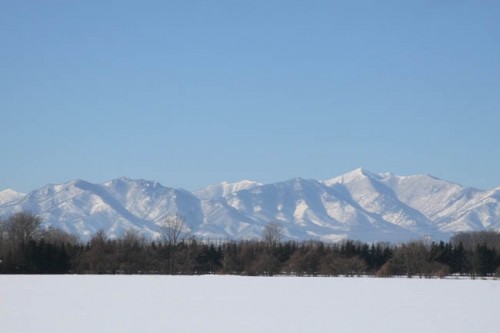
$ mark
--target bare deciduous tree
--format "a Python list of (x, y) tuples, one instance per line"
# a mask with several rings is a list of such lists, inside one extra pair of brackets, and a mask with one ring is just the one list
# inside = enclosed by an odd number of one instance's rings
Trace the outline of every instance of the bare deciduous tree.
[(183, 217), (178, 215), (173, 216), (167, 216), (159, 227), (161, 238), (163, 243), (170, 245), (175, 245), (184, 240), (189, 232), (189, 228), (187, 226)]
[(61, 245), (64, 244), (76, 245), (79, 241), (77, 237), (62, 230), (51, 227), (48, 228), (48, 229), (43, 232), (41, 237), (48, 243), (53, 244)]
[(261, 235), (263, 241), (265, 245), (264, 252), (259, 260), (255, 261), (259, 269), (262, 270), (265, 275), (273, 275), (279, 272), (281, 265), (276, 253), (278, 246), (282, 241), (284, 237), (284, 228), (280, 224), (276, 223), (268, 223), (264, 228)]
[(424, 241), (412, 241), (411, 242), (405, 243), (395, 249), (393, 257), (390, 260), (390, 266), (385, 268), (385, 271), (388, 272), (390, 267), (391, 274), (405, 274), (410, 278), (415, 275), (422, 277), (427, 274), (430, 268), (429, 261), (429, 247)]
[(496, 251), (500, 251), (500, 232), (489, 230), (491, 231), (484, 231), (468, 232), (460, 233), (454, 236), (450, 239), (453, 244), (457, 247), (461, 242), (467, 250), (473, 249), (478, 245), (482, 244), (487, 246), (491, 248), (495, 248)]
[(30, 213), (26, 212), (18, 212), (13, 215), (8, 219), (5, 227), (8, 239), (15, 246), (23, 243), (27, 244), (30, 240), (34, 240), (39, 238), (41, 234), (41, 218)]
[(284, 235), (284, 230), (283, 226), (277, 223), (268, 223), (264, 228), (261, 235), (263, 241), (270, 247), (274, 247), (278, 245), (279, 243), (283, 241)]
[(124, 234), (122, 237), (121, 242), (123, 246), (130, 248), (134, 246), (141, 246), (145, 244), (146, 243), (146, 239), (142, 236), (138, 230), (132, 229), (128, 229)]
[[(6, 223), (2, 220), (0, 218), (0, 256), (2, 256), (6, 245), (7, 235), (6, 227)], [(1, 260), (0, 262), (1, 264)]]
[(88, 244), (89, 248), (84, 257), (85, 264), (85, 268), (92, 272), (100, 274), (106, 273), (110, 273), (110, 271), (106, 254), (106, 249), (107, 237), (103, 229), (99, 230), (93, 235)]

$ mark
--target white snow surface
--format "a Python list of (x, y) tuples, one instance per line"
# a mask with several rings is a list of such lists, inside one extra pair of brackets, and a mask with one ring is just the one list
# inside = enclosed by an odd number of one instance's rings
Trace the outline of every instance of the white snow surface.
[(221, 276), (7, 276), (0, 276), (0, 327), (2, 332), (31, 333), (83, 333), (136, 332), (219, 333), (332, 332), (411, 333), (474, 332), (491, 333), (499, 331), (500, 323), (500, 280), (469, 280), (345, 278), (249, 277)]

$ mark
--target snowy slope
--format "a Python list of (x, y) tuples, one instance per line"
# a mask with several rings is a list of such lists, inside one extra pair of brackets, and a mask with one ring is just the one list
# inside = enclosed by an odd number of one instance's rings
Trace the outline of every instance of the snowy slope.
[(431, 235), (437, 238), (443, 238), (434, 222), (419, 210), (399, 198), (397, 190), (384, 181), (388, 174), (381, 175), (375, 174), (360, 168), (341, 176), (326, 181), (323, 183), (333, 189), (343, 192), (366, 211), (380, 216), (383, 220), (402, 227), (408, 230), (425, 235)]
[(229, 205), (248, 216), (252, 216), (263, 225), (275, 222), (281, 223), (286, 229), (287, 237), (294, 239), (315, 239), (329, 241), (334, 241), (345, 238), (350, 238), (369, 241), (374, 239), (388, 241), (405, 240), (411, 238), (418, 238), (418, 234), (387, 222), (378, 215), (365, 210), (348, 196), (315, 180), (308, 180), (296, 178), (284, 182), (262, 186), (248, 190), (239, 191), (225, 198)]
[[(368, 177), (377, 187), (385, 186), (387, 190), (391, 192), (396, 200), (410, 208), (416, 210), (431, 222), (432, 226), (446, 233), (453, 233), (463, 231), (481, 230), (490, 228), (500, 230), (500, 189), (484, 191), (449, 182), (427, 175), (399, 176), (388, 173), (376, 175), (372, 174)], [(327, 181), (331, 184), (339, 179)], [(377, 191), (383, 194), (384, 191)]]
[(138, 180), (134, 180), (124, 177), (104, 183), (104, 186), (107, 192), (117, 200), (121, 206), (135, 216), (143, 220), (152, 221), (158, 224), (166, 217), (175, 215), (179, 215), (184, 217), (190, 229), (196, 229), (203, 220), (203, 214), (200, 202), (194, 195), (187, 191), (182, 189), (175, 189), (162, 186), (160, 183), (154, 181)]
[(78, 235), (84, 241), (101, 228), (111, 237), (120, 237), (126, 230), (135, 229), (147, 237), (157, 237), (158, 227), (167, 216), (180, 215), (184, 217), (191, 232), (197, 237), (214, 240), (258, 238), (267, 223), (279, 223), (284, 227), (286, 237), (290, 239), (335, 241), (347, 238), (365, 241), (388, 241), (397, 242), (424, 237), (436, 239), (446, 239), (458, 231), (500, 229), (500, 188), (485, 191), (465, 187), (426, 175), (408, 176), (399, 176), (388, 173), (376, 174), (360, 168), (340, 176), (324, 181), (296, 178), (281, 182), (263, 185), (253, 181), (230, 183), (225, 182), (191, 193), (185, 190), (165, 187), (157, 182), (124, 178), (115, 179), (102, 184), (94, 184), (79, 179), (64, 184), (48, 185), (24, 195), (11, 190), (0, 191), (0, 217), (4, 218), (17, 211), (30, 211), (42, 217), (44, 223)]
[(48, 185), (32, 192), (18, 200), (1, 207), (2, 216), (7, 216), (18, 211), (28, 211), (41, 216), (46, 225), (50, 225), (79, 236), (83, 240), (87, 239), (98, 230), (103, 230), (111, 237), (118, 237), (130, 229), (140, 231), (145, 237), (156, 237), (158, 230), (158, 225), (165, 216), (180, 215), (184, 216), (192, 223), (200, 223), (202, 213), (196, 208), (197, 199), (187, 191), (166, 188), (156, 183), (139, 180), (135, 181), (122, 178), (102, 185), (79, 180), (57, 185)]
[(233, 183), (223, 182), (219, 184), (212, 185), (194, 192), (194, 193), (198, 198), (206, 200), (216, 200), (224, 197), (232, 193), (237, 192), (241, 190), (249, 189), (263, 185), (255, 181), (247, 180), (242, 181)]
[(26, 194), (17, 192), (11, 189), (5, 189), (7, 190), (0, 191), (0, 205), (7, 204), (10, 202), (17, 200), (18, 200), (24, 196)]

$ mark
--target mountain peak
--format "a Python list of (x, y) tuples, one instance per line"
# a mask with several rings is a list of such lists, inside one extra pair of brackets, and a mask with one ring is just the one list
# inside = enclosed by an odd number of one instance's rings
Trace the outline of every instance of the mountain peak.
[(211, 185), (205, 188), (195, 191), (194, 193), (198, 198), (203, 199), (207, 199), (211, 200), (221, 198), (238, 191), (254, 188), (262, 185), (261, 183), (251, 180), (243, 180), (238, 182), (230, 182), (224, 181), (220, 183), (215, 185)]
[(370, 179), (379, 179), (383, 176), (382, 175), (376, 174), (361, 167), (360, 167), (351, 171), (339, 176), (323, 181), (324, 184), (329, 186), (334, 184), (341, 183), (346, 183), (351, 182), (357, 180), (369, 178)]
[(141, 182), (146, 182), (146, 180), (140, 179), (135, 179), (125, 176), (121, 176), (121, 177), (114, 179), (111, 180), (105, 183), (105, 184), (118, 183), (125, 183), (127, 184)]
[(299, 183), (304, 181), (304, 178), (297, 176), (298, 177), (294, 177), (289, 180), (291, 182), (295, 183)]
[(18, 192), (10, 188), (7, 188), (7, 189), (0, 191), (0, 195), (24, 195), (24, 193)]
[(118, 178), (117, 179), (117, 180), (125, 182), (128, 182), (135, 181), (131, 178), (126, 176), (122, 176)]
[(160, 184), (159, 182), (151, 180), (139, 179), (134, 179), (124, 176), (118, 178), (110, 180), (104, 183), (105, 186), (107, 186), (119, 184), (126, 184), (128, 185), (139, 184), (147, 186), (156, 186)]
[(21, 198), (26, 195), (24, 194), (26, 193), (21, 193), (16, 191), (9, 188), (6, 189), (1, 191), (0, 192), (0, 203), (5, 203), (13, 201)]
[(355, 169), (340, 176), (340, 177), (351, 178), (367, 177), (370, 178), (380, 178), (380, 175), (372, 172), (362, 167), (359, 167)]
[[(259, 185), (261, 184), (257, 182), (252, 180), (245, 179), (237, 182), (222, 181), (220, 184), (222, 185), (229, 186), (245, 187), (245, 186), (257, 184)], [(217, 186), (216, 184), (215, 186)]]

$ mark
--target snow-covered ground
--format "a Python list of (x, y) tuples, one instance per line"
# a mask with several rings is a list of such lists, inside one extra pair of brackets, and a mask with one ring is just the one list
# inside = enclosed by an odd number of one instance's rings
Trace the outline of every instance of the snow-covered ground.
[(5, 333), (110, 332), (149, 332), (241, 333), (246, 332), (399, 332), (500, 332), (500, 280), (450, 280), (350, 278), (242, 277), (224, 276), (9, 276), (0, 276), (0, 331)]

